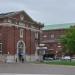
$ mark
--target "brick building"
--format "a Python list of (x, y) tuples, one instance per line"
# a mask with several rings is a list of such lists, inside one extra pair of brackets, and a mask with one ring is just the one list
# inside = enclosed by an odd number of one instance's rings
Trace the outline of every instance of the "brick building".
[(21, 52), (24, 54), (23, 56), (25, 60), (29, 60), (30, 56), (31, 58), (31, 60), (35, 60), (35, 58), (36, 46), (38, 46), (38, 45), (40, 41), (39, 37), (40, 38), (41, 29), (43, 26), (43, 24), (35, 22), (26, 12), (22, 11), (16, 11), (18, 12), (14, 12), (2, 13), (0, 15), (0, 54), (4, 55), (7, 54), (11, 55), (12, 57), (16, 56), (14, 57), (18, 58), (18, 53)]
[(43, 29), (42, 28), (43, 32), (40, 38), (41, 39), (41, 43), (45, 44), (47, 46), (48, 50), (46, 50), (46, 53), (52, 54), (56, 54), (54, 55), (58, 54), (60, 57), (62, 50), (61, 52), (62, 47), (60, 41), (59, 43), (59, 38), (63, 36), (65, 32), (66, 33), (67, 33), (67, 29), (71, 27), (71, 26), (75, 26), (75, 23), (64, 23), (66, 24), (61, 24), (49, 25), (45, 25)]

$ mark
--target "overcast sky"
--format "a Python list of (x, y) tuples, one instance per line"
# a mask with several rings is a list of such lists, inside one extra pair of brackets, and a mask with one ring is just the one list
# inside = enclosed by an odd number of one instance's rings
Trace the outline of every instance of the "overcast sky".
[(12, 11), (25, 10), (32, 18), (38, 22), (41, 22), (45, 24), (46, 25), (54, 24), (63, 23), (73, 23), (71, 22), (75, 23), (75, 0), (0, 0), (0, 13), (11, 12)]

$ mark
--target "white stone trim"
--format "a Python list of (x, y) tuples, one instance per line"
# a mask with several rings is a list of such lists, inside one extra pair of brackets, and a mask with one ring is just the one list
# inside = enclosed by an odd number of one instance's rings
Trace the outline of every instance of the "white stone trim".
[(24, 47), (23, 51), (25, 61), (26, 59), (26, 53), (25, 49), (26, 51), (25, 42), (23, 40), (19, 40), (17, 43), (17, 51), (16, 56), (18, 59), (18, 46), (21, 41), (24, 45), (23, 49)]
[(12, 26), (24, 28), (28, 30), (34, 31), (37, 32), (42, 32), (42, 30), (40, 30), (28, 27), (22, 26), (17, 24), (7, 23), (0, 23), (0, 26), (7, 26), (11, 27)]

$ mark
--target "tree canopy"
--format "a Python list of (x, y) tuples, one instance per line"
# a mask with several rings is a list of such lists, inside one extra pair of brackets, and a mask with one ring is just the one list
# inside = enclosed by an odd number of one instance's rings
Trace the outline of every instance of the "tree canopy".
[(70, 54), (68, 55), (75, 54), (75, 28), (71, 27), (73, 28), (67, 29), (67, 31), (64, 35), (60, 40), (61, 43), (63, 47), (63, 52), (66, 54)]

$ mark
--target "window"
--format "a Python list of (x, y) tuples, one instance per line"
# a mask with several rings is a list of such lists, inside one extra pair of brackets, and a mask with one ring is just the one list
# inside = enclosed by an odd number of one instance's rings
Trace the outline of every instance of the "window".
[(32, 25), (31, 24), (31, 28), (35, 29), (36, 28)]
[(54, 34), (51, 34), (51, 38), (54, 38)]
[(0, 43), (0, 54), (2, 54), (2, 43)]
[(12, 20), (13, 25), (14, 24), (18, 24), (19, 23), (15, 20)]
[(44, 38), (47, 38), (47, 35), (43, 35)]
[(11, 19), (8, 19), (8, 23), (11, 23)]
[(38, 39), (38, 32), (35, 32), (35, 38)]
[(24, 26), (24, 23), (23, 22), (19, 22), (20, 27), (21, 26)]
[(23, 38), (23, 29), (20, 29), (20, 38)]

